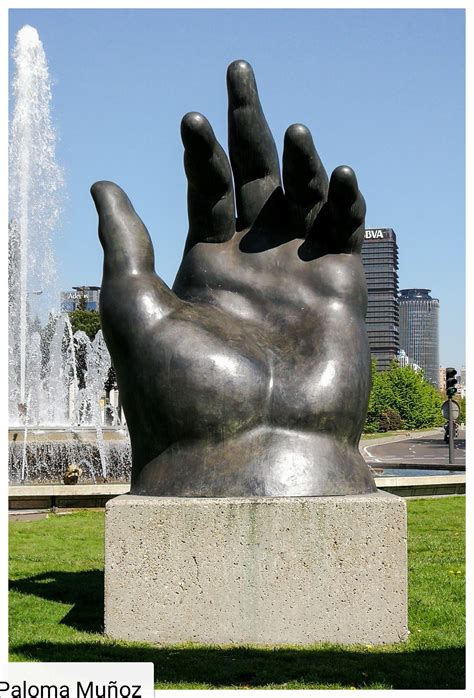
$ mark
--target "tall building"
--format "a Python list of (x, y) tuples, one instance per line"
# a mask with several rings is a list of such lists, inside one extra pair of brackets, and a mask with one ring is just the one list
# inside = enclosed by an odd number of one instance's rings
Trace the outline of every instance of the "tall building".
[(406, 353), (402, 348), (398, 354), (398, 363), (401, 367), (405, 367), (409, 366), (415, 370), (416, 373), (422, 370), (420, 366), (413, 361)]
[(377, 229), (366, 229), (361, 255), (366, 276), (368, 293), (368, 305), (366, 317), (366, 325), (372, 359), (376, 358), (378, 370), (385, 370), (389, 368), (392, 361), (397, 359), (399, 348), (399, 336), (398, 281), (398, 249), (395, 232), (390, 228), (379, 228)]
[(444, 391), (446, 386), (446, 369), (443, 365), (439, 367), (438, 380), (438, 387)]
[[(457, 380), (458, 382), (456, 386), (457, 390), (457, 395), (464, 398), (466, 397), (466, 368), (462, 366), (460, 373), (457, 374)], [(440, 366), (439, 371), (439, 388), (445, 391), (446, 385), (446, 368)], [(453, 398), (456, 399), (456, 394)]]
[(466, 396), (466, 367), (462, 367), (459, 375), (458, 376), (458, 392), (461, 397), (465, 398)]
[(72, 287), (73, 291), (67, 291), (61, 292), (61, 307), (62, 311), (70, 312), (76, 310), (84, 297), (85, 301), (85, 308), (88, 310), (98, 310), (99, 306), (100, 286), (78, 286), (76, 287)]
[(400, 347), (423, 369), (426, 380), (439, 388), (439, 300), (430, 296), (430, 289), (402, 289), (399, 297), (400, 319)]

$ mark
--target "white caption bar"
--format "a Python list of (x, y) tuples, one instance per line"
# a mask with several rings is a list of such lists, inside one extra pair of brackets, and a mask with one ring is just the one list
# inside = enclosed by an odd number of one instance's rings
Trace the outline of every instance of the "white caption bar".
[(154, 671), (152, 662), (134, 663), (96, 663), (80, 662), (46, 663), (16, 662), (0, 664), (0, 698), (154, 698)]

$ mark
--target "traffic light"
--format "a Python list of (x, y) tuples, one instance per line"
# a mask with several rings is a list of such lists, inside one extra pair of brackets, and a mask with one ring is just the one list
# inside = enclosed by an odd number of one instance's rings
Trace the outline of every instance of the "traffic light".
[(456, 385), (457, 381), (456, 376), (457, 372), (455, 368), (450, 367), (446, 369), (446, 392), (448, 397), (452, 397), (457, 391)]

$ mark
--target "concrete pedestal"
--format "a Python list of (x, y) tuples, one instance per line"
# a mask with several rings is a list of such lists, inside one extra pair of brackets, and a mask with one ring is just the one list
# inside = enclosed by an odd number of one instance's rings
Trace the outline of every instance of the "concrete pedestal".
[(314, 498), (169, 498), (122, 495), (108, 502), (106, 512), (105, 601), (105, 631), (112, 638), (157, 643), (178, 643), (186, 641), (213, 644), (310, 644), (318, 642), (380, 644), (397, 642), (407, 638), (407, 594), (406, 507), (403, 499), (379, 491), (370, 495)]

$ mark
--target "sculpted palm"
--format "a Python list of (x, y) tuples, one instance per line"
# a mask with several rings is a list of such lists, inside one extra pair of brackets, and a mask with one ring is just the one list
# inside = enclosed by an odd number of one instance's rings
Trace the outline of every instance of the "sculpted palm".
[(357, 448), (365, 416), (370, 386), (370, 361), (365, 328), (366, 290), (360, 252), (364, 231), (365, 204), (351, 168), (337, 167), (329, 182), (308, 130), (302, 125), (291, 126), (285, 135), (282, 185), (276, 147), (262, 111), (251, 66), (238, 60), (228, 68), (230, 164), (205, 117), (194, 112), (183, 117), (182, 130), (188, 186), (189, 231), (183, 258), (172, 291), (156, 276), (150, 236), (122, 190), (110, 182), (97, 182), (91, 190), (99, 213), (99, 234), (104, 250), (104, 272), (101, 295), (102, 327), (115, 367), (133, 448), (132, 493), (169, 496), (331, 495), (374, 491), (374, 482)]

